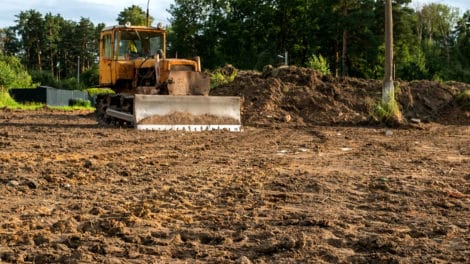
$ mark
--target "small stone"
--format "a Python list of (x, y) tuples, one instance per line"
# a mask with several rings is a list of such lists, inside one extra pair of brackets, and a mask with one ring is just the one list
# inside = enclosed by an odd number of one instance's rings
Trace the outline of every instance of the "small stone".
[(21, 184), (19, 182), (15, 180), (10, 180), (12, 181), (9, 181), (7, 185), (13, 187), (17, 187)]
[(289, 122), (293, 119), (292, 118), (290, 114), (285, 114), (283, 118), (284, 122), (288, 123)]
[(72, 186), (68, 183), (66, 183), (62, 186), (66, 189), (70, 189), (71, 187)]
[(240, 264), (252, 264), (252, 262), (248, 257), (244, 256), (243, 256), (239, 258), (237, 262)]
[(411, 121), (413, 123), (421, 123), (421, 120), (417, 118), (411, 118), (410, 122)]
[(393, 131), (389, 129), (387, 129), (385, 133), (386, 136), (392, 136), (393, 135)]

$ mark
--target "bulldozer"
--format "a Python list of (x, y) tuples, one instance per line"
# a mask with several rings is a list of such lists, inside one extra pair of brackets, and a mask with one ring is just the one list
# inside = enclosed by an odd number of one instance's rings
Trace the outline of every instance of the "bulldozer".
[(192, 131), (217, 130), (241, 131), (240, 112), (240, 97), (209, 96), (210, 84), (210, 75), (201, 71), (201, 61), (199, 57), (189, 59), (171, 58), (166, 58), (166, 31), (160, 24), (155, 27), (147, 26), (133, 26), (126, 22), (126, 25), (120, 25), (104, 28), (100, 33), (99, 80), (100, 87), (112, 89), (116, 94), (101, 94), (96, 99), (96, 112), (100, 123), (112, 124), (122, 126), (132, 126), (140, 130), (187, 130)]

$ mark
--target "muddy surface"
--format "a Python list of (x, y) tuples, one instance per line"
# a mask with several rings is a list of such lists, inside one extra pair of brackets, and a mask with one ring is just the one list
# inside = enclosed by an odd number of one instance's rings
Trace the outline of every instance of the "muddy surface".
[[(102, 127), (97, 124), (92, 113), (43, 110), (33, 112), (0, 110), (0, 262), (9, 263), (311, 263), (470, 263), (470, 138), (469, 113), (454, 107), (450, 95), (462, 84), (443, 86), (425, 82), (403, 85), (404, 116), (422, 120), (412, 125), (392, 129), (379, 125), (371, 125), (364, 100), (353, 100), (356, 94), (342, 91), (347, 89), (366, 90), (361, 98), (380, 96), (364, 80), (332, 80), (319, 78), (325, 87), (344, 87), (333, 93), (310, 85), (311, 78), (303, 84), (259, 74), (251, 77), (241, 76), (234, 82), (251, 81), (256, 85), (238, 88), (243, 98), (243, 132), (161, 132)], [(225, 86), (215, 91), (229, 95), (235, 93), (233, 86)], [(265, 92), (280, 81), (279, 91)], [(302, 100), (315, 100), (319, 105), (312, 105)], [(290, 84), (287, 94), (281, 87)], [(436, 97), (436, 89), (444, 96)]]

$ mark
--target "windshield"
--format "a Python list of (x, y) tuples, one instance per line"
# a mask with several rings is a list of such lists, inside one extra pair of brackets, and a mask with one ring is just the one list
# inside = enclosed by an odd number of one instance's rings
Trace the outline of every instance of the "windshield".
[(163, 33), (142, 31), (133, 30), (135, 31), (122, 31), (121, 34), (120, 40), (118, 44), (116, 55), (117, 55), (119, 60), (125, 60), (132, 59), (140, 57), (149, 57), (153, 56), (157, 54), (159, 50), (163, 50)]

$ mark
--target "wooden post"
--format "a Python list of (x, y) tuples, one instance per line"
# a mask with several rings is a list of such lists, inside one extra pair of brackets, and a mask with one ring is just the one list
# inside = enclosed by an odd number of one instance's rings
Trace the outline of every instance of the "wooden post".
[(382, 95), (382, 99), (384, 103), (388, 103), (394, 99), (394, 91), (393, 68), (393, 21), (392, 4), (392, 0), (386, 0), (385, 13), (385, 76), (383, 84)]

